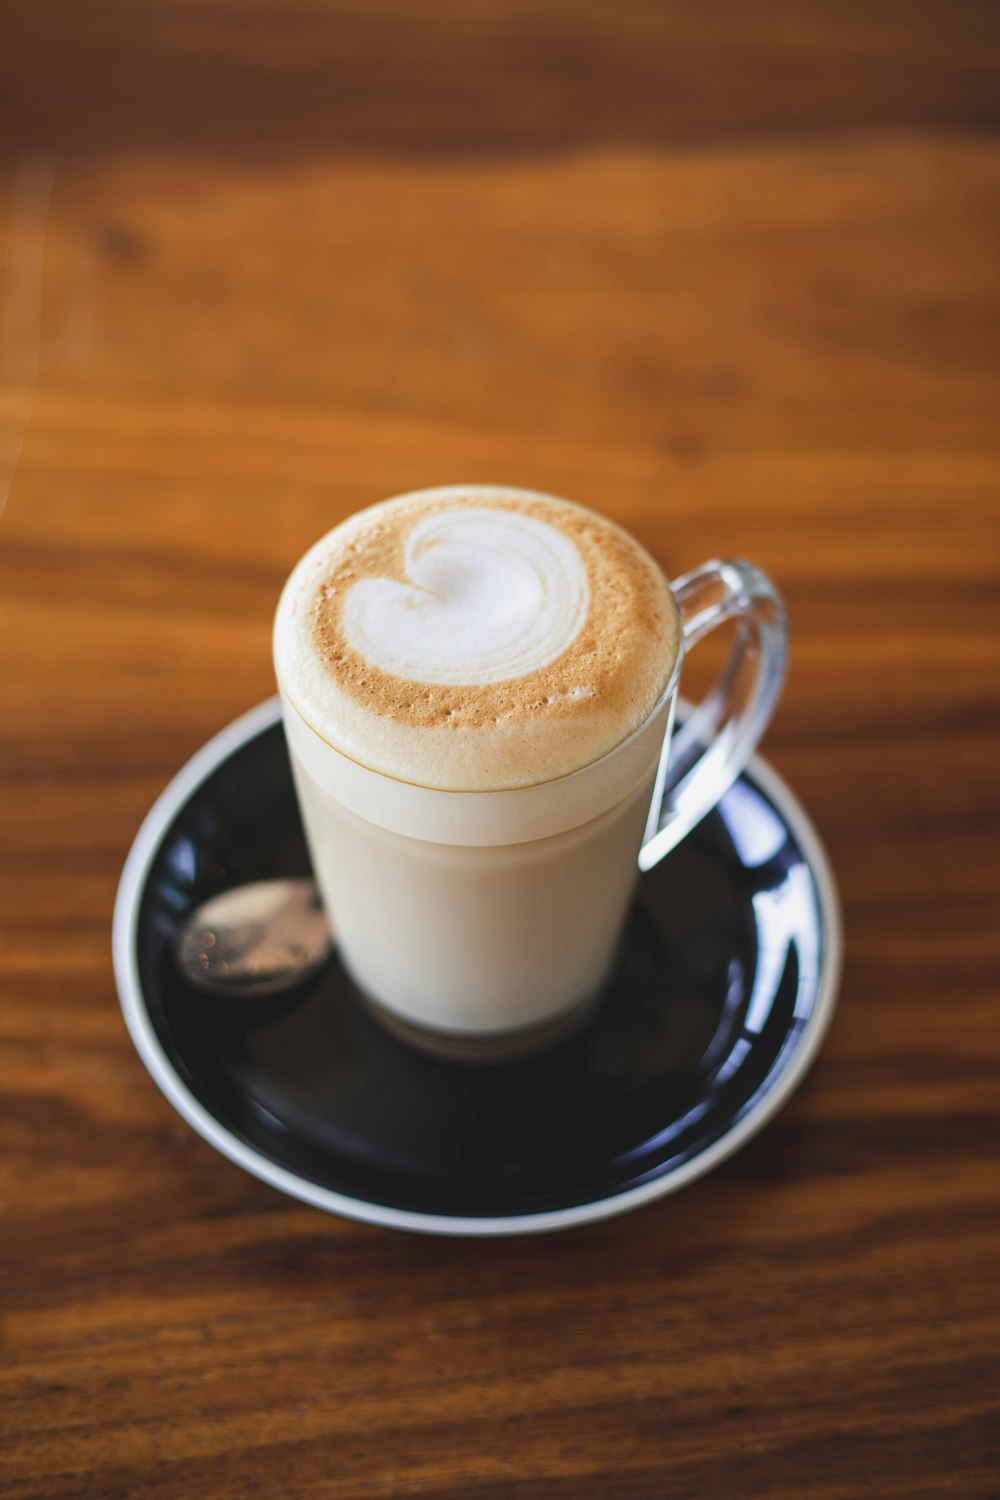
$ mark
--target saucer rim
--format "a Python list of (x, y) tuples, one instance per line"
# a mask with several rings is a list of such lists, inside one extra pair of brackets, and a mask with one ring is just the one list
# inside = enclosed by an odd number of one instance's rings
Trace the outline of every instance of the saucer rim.
[(836, 1007), (843, 962), (843, 936), (840, 903), (829, 859), (813, 824), (786, 783), (761, 756), (754, 756), (744, 770), (774, 802), (799, 844), (813, 874), (825, 943), (815, 1002), (791, 1057), (773, 1087), (718, 1140), (662, 1177), (583, 1204), (514, 1215), (480, 1216), (452, 1215), (401, 1209), (357, 1198), (314, 1183), (275, 1163), (223, 1126), (182, 1081), (156, 1035), (142, 989), (138, 961), (138, 927), (142, 891), (165, 830), (192, 795), (235, 751), (282, 720), (279, 700), (276, 695), (248, 710), (211, 737), (176, 773), (149, 809), (126, 857), (115, 902), (112, 937), (113, 965), (124, 1020), (136, 1050), (155, 1084), (182, 1118), (211, 1146), (236, 1165), (285, 1194), (328, 1213), (386, 1228), (457, 1237), (494, 1237), (553, 1232), (615, 1217), (675, 1192), (708, 1173), (738, 1151), (783, 1108), (806, 1075), (819, 1052)]

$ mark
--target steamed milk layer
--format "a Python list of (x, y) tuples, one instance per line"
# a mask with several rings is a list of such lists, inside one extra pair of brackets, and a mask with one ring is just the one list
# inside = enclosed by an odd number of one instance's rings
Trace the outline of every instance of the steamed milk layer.
[(373, 507), (331, 532), (303, 558), (284, 589), (276, 621), (275, 654), (279, 683), (292, 708), (326, 744), (366, 768), (416, 786), (464, 792), (520, 788), (554, 780), (593, 763), (629, 737), (649, 716), (670, 678), (678, 654), (679, 628), (673, 601), (661, 572), (638, 544), (613, 524), (576, 505), (527, 492), (476, 486), (423, 492)]

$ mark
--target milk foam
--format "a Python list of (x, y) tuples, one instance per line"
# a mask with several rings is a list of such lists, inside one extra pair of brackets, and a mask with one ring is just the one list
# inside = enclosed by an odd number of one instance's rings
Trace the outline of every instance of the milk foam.
[(662, 573), (636, 541), (611, 522), (573, 503), (538, 494), (489, 486), (469, 486), (419, 492), (362, 511), (325, 536), (297, 565), (284, 589), (275, 622), (275, 666), (286, 703), (322, 741), (369, 770), (414, 785), (456, 792), (526, 787), (554, 780), (601, 759), (647, 720), (663, 694), (677, 661), (680, 637), (676, 608)]
[(414, 525), (405, 542), (406, 583), (387, 578), (358, 580), (347, 594), (342, 615), (346, 636), (358, 655), (381, 671), (412, 682), (457, 685), (481, 685), (524, 676), (551, 663), (572, 643), (584, 623), (589, 602), (589, 586), (582, 558), (574, 542), (545, 522), (519, 512), (494, 508), (472, 507), (428, 515)]

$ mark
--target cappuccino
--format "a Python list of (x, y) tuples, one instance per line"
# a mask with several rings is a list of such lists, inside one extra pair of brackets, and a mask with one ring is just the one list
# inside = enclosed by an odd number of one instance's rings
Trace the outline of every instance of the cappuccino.
[(423, 492), (376, 505), (330, 532), (296, 566), (282, 594), (275, 625), (275, 661), (295, 779), (317, 876), (345, 965), (381, 1015), (423, 1045), (447, 1051), (475, 1039), (513, 1048), (560, 1025), (596, 993), (610, 963), (637, 873), (636, 863), (665, 735), (669, 732), (681, 645), (680, 619), (664, 576), (640, 545), (614, 524), (570, 502), (516, 490), (471, 485)]

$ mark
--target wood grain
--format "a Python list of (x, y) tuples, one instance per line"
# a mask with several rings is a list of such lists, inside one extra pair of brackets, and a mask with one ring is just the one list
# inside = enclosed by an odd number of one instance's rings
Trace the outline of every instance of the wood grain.
[[(44, 0), (5, 8), (0, 49), (0, 374), (0, 682), (0, 930), (4, 1112), (0, 1489), (14, 1500), (180, 1496), (492, 1497), (995, 1497), (1000, 1491), (997, 1147), (1000, 937), (997, 656), (1000, 627), (1000, 164), (996, 9), (987, 5), (548, 5), (231, 3), (70, 6)], [(776, 1123), (712, 1178), (641, 1213), (567, 1236), (478, 1244), (421, 1240), (327, 1218), (281, 1198), (214, 1155), (160, 1099), (126, 1040), (113, 989), (108, 932), (117, 878), (133, 833), (157, 790), (211, 732), (271, 691), (268, 630), (279, 583), (306, 544), (352, 509), (405, 488), (469, 477), (528, 484), (587, 501), (624, 522), (676, 573), (718, 552), (750, 555), (782, 583), (794, 625), (793, 673), (766, 748), (820, 825), (842, 885), (848, 944), (841, 1009), (814, 1073)]]

